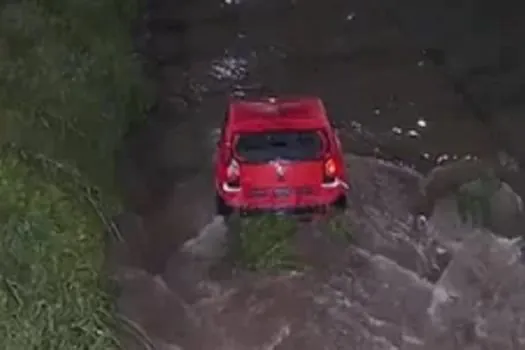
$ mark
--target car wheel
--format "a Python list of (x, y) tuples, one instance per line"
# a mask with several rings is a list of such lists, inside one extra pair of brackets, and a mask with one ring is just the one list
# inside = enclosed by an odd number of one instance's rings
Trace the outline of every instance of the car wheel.
[(333, 206), (335, 209), (343, 211), (344, 210), (347, 208), (347, 196), (343, 194), (333, 203)]
[(228, 219), (230, 215), (231, 215), (233, 211), (231, 207), (228, 206), (220, 196), (221, 195), (216, 194), (216, 214), (222, 216), (226, 219)]

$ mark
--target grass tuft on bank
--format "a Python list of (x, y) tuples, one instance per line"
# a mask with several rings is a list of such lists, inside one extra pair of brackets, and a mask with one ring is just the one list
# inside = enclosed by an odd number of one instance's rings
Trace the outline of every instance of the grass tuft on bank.
[(6, 349), (111, 349), (115, 344), (110, 326), (111, 322), (110, 304), (102, 286), (103, 280), (99, 275), (102, 250), (99, 243), (104, 228), (96, 213), (87, 201), (74, 198), (59, 187), (43, 179), (40, 174), (12, 154), (0, 158), (0, 217), (1, 227), (0, 252), (1, 257), (0, 264), (0, 348)]
[(133, 53), (130, 26), (138, 11), (138, 1), (94, 0), (17, 0), (3, 3), (0, 8), (0, 256), (0, 349), (12, 350), (49, 349), (111, 349), (117, 346), (113, 338), (111, 308), (100, 271), (103, 248), (103, 232), (107, 229), (104, 218), (120, 207), (114, 184), (114, 157), (129, 123), (141, 118), (149, 100), (145, 93), (138, 59)]

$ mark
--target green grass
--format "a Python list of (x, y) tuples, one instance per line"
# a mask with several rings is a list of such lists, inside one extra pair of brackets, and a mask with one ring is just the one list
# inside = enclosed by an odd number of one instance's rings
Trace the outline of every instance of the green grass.
[(113, 152), (120, 144), (124, 132), (131, 118), (136, 118), (145, 107), (144, 92), (139, 65), (131, 53), (130, 21), (137, 9), (134, 1), (98, 0), (72, 0), (68, 1), (48, 0), (23, 0), (5, 5), (0, 9), (0, 143), (13, 142), (29, 151), (42, 153), (51, 158), (74, 166), (94, 183), (109, 191), (113, 186), (112, 172), (114, 167)]
[(299, 267), (293, 248), (292, 240), (294, 235), (297, 231), (297, 221), (293, 218), (285, 216), (269, 215), (263, 215), (246, 218), (236, 218), (235, 223), (231, 225), (236, 241), (233, 247), (233, 255), (239, 265), (250, 270), (255, 271), (274, 272), (291, 269), (295, 269)]
[(103, 291), (99, 274), (102, 251), (98, 242), (104, 228), (96, 213), (86, 201), (72, 199), (70, 195), (57, 186), (42, 180), (40, 175), (14, 156), (4, 156), (0, 161), (0, 219), (2, 223), (0, 241), (0, 272), (0, 348), (5, 349), (109, 349), (115, 345), (109, 326), (110, 317), (108, 300)]
[[(294, 247), (294, 236), (298, 231), (299, 227), (296, 217), (274, 215), (270, 214), (245, 218), (236, 218), (234, 223), (230, 226), (235, 239), (233, 246), (233, 257), (239, 265), (252, 271), (275, 272), (286, 270), (300, 270), (306, 267), (305, 262), (301, 262)], [(317, 228), (323, 232), (336, 238), (345, 243), (352, 241), (351, 227), (347, 219), (342, 215), (335, 215), (327, 218)]]
[(50, 349), (116, 349), (110, 329), (111, 309), (100, 274), (103, 246), (102, 234), (106, 228), (104, 217), (120, 207), (114, 184), (114, 153), (121, 145), (122, 136), (130, 122), (140, 119), (149, 100), (145, 93), (138, 60), (132, 53), (130, 25), (138, 10), (137, 1), (95, 0), (19, 0), (0, 4), (0, 231), (0, 255), (0, 349), (13, 350)]

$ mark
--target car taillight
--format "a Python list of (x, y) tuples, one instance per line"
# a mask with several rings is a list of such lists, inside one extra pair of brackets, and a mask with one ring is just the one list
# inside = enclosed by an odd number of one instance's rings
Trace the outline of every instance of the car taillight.
[(226, 171), (227, 180), (227, 184), (232, 187), (239, 187), (240, 185), (240, 166), (238, 162), (234, 159), (232, 159), (229, 164)]
[(326, 183), (327, 182), (332, 182), (334, 181), (337, 174), (337, 166), (335, 160), (332, 158), (327, 158), (329, 159), (325, 160), (324, 167), (324, 177), (323, 181)]

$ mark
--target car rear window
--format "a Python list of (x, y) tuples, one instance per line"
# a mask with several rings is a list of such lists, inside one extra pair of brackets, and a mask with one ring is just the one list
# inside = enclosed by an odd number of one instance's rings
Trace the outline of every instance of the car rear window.
[(275, 132), (239, 133), (235, 147), (236, 154), (242, 162), (254, 163), (261, 163), (279, 159), (295, 161), (304, 161), (317, 159), (322, 155), (324, 144), (321, 132), (317, 131), (279, 131)]

